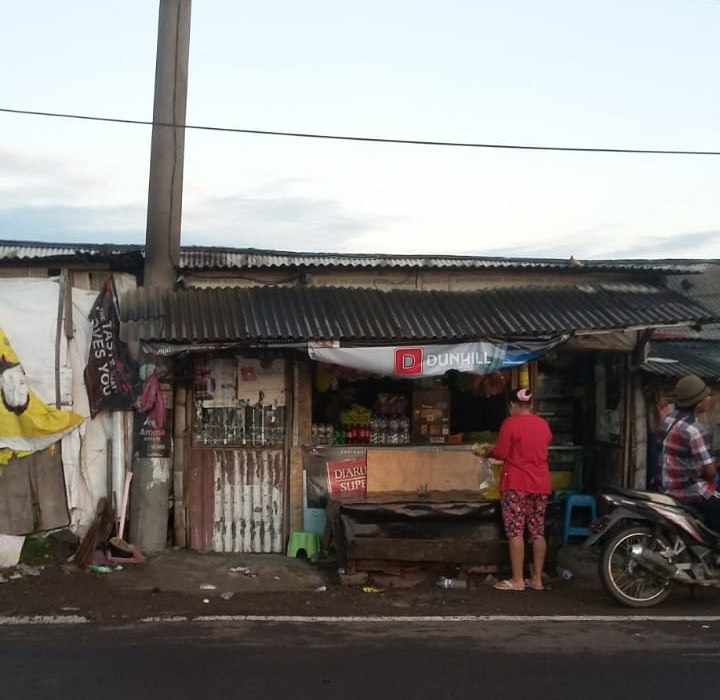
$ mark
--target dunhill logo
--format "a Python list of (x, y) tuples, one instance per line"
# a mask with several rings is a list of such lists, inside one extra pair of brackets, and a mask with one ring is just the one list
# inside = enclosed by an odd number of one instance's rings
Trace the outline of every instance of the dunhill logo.
[(395, 373), (399, 375), (418, 375), (422, 374), (423, 368), (423, 348), (400, 348), (395, 350)]

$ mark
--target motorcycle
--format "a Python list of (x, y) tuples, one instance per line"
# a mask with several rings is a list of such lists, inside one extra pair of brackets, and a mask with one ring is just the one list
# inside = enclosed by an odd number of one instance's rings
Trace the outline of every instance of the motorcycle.
[(599, 550), (599, 575), (603, 588), (613, 599), (626, 606), (640, 608), (658, 605), (668, 597), (674, 584), (678, 583), (693, 586), (720, 587), (720, 568), (716, 563), (720, 554), (720, 535), (709, 528), (697, 510), (665, 494), (625, 489), (610, 489), (599, 497), (608, 507), (608, 513), (590, 526), (593, 532), (584, 543), (584, 548)]

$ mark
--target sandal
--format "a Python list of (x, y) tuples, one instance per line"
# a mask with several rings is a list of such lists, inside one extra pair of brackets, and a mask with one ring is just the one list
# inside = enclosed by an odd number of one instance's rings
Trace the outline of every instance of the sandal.
[(545, 589), (544, 585), (537, 586), (532, 583), (531, 579), (525, 579), (525, 586), (538, 591), (542, 591)]
[(509, 580), (501, 580), (494, 584), (494, 588), (498, 590), (511, 591), (524, 591), (526, 586), (517, 586)]

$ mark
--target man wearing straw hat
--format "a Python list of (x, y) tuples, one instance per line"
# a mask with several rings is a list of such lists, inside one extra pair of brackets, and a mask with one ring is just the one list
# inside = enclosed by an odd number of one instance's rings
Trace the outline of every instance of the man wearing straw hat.
[(681, 378), (675, 385), (675, 409), (665, 419), (659, 429), (658, 440), (661, 445), (661, 490), (679, 501), (696, 506), (702, 513), (713, 530), (720, 532), (720, 494), (717, 490), (717, 466), (711, 451), (712, 436), (709, 428), (700, 422), (700, 416), (709, 410), (711, 391), (702, 379), (693, 374)]

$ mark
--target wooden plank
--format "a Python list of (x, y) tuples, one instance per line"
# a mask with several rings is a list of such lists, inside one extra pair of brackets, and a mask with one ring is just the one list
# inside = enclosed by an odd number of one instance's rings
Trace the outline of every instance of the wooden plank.
[[(356, 571), (367, 572), (380, 572), (394, 576), (403, 576), (421, 571), (424, 569), (434, 568), (430, 565), (419, 564), (414, 562), (367, 559), (352, 560)], [(438, 563), (438, 567), (445, 565)]]
[(190, 472), (189, 497), (187, 506), (188, 522), (188, 527), (190, 534), (190, 548), (199, 551), (210, 551), (212, 547), (213, 515), (213, 485), (213, 467), (211, 450), (193, 449), (190, 453)]
[(23, 460), (13, 457), (7, 464), (0, 469), (0, 533), (12, 535), (23, 535), (33, 532), (33, 515), (32, 500), (27, 462), (23, 464)]
[(289, 495), (290, 511), (288, 515), (289, 525), (289, 532), (303, 530), (303, 452), (301, 447), (292, 447), (290, 451), (289, 482)]
[(312, 406), (312, 397), (313, 393), (312, 382), (312, 363), (308, 360), (299, 360), (294, 366), (293, 371), (297, 379), (292, 396), (295, 408), (293, 412), (292, 446), (311, 444)]
[(435, 539), (429, 540), (393, 538), (355, 538), (348, 543), (347, 552), (347, 560), (354, 560), (356, 569), (358, 560), (382, 560), (398, 562), (436, 562), (474, 564), (491, 564), (506, 563), (509, 557), (507, 540), (501, 539), (481, 541), (465, 540), (449, 540)]
[(189, 475), (185, 467), (189, 450), (191, 437), (190, 432), (190, 420), (192, 408), (189, 404), (190, 394), (184, 386), (176, 386), (174, 394), (173, 429), (174, 446), (172, 467), (173, 473), (172, 485), (173, 501), (173, 521), (174, 545), (185, 548), (188, 540), (186, 513), (186, 485)]
[(469, 450), (415, 449), (376, 449), (368, 448), (367, 453), (367, 493), (394, 492), (411, 492), (467, 490), (478, 490), (480, 459)]
[(33, 493), (34, 523), (36, 530), (43, 531), (58, 529), (69, 525), (70, 519), (67, 503), (63, 469), (61, 458), (60, 446), (58, 442), (49, 448), (38, 452), (24, 459), (31, 460), (30, 466), (30, 482)]

